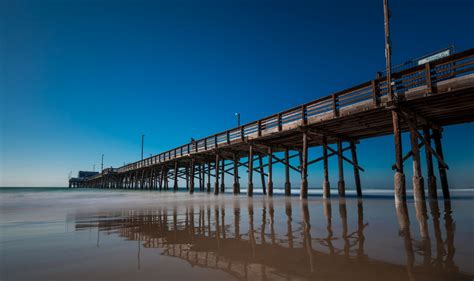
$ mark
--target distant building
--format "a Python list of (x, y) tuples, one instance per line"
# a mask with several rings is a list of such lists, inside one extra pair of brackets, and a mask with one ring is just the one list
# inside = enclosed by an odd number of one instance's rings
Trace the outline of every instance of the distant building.
[(85, 171), (79, 171), (78, 174), (78, 178), (85, 178), (93, 176), (99, 174), (99, 172)]
[(74, 178), (70, 178), (69, 181), (69, 188), (74, 187), (80, 187), (80, 185), (84, 180), (85, 179), (99, 174), (99, 172), (87, 171), (79, 171), (78, 174), (78, 176)]

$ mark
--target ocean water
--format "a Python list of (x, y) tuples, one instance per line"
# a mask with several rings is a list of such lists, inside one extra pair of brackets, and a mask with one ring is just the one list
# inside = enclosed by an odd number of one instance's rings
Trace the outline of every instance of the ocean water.
[(297, 197), (276, 196), (269, 198), (258, 194), (253, 197), (199, 193), (144, 191), (38, 188), (0, 188), (0, 280), (292, 280), (474, 280), (474, 199), (472, 190), (452, 190), (453, 200), (416, 202), (410, 199), (404, 204), (396, 204), (390, 191), (366, 190), (364, 200), (352, 197), (323, 200), (316, 194), (303, 202)]

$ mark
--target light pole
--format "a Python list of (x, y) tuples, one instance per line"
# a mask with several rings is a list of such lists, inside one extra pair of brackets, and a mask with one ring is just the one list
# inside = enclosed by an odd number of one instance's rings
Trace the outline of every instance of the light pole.
[(142, 134), (141, 139), (141, 160), (143, 160), (144, 143), (144, 138), (145, 134)]
[(237, 119), (237, 123), (239, 128), (240, 126), (240, 113), (236, 112), (238, 113), (235, 113), (235, 115)]
[(101, 161), (101, 171), (103, 171), (104, 165), (104, 154), (102, 154)]

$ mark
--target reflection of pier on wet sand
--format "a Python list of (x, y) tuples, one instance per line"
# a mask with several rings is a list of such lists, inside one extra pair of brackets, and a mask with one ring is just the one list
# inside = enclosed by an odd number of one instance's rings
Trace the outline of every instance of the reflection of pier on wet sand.
[[(262, 201), (258, 203), (235, 201), (233, 206), (216, 203), (208, 203), (168, 208), (164, 207), (151, 210), (106, 212), (91, 216), (84, 214), (76, 215), (76, 230), (97, 227), (101, 233), (116, 234), (129, 240), (141, 241), (142, 247), (163, 249), (163, 254), (185, 260), (194, 266), (223, 270), (241, 280), (302, 280), (306, 279), (345, 280), (472, 280), (472, 276), (460, 272), (454, 263), (454, 225), (451, 215), (449, 201), (446, 201), (444, 223), (446, 236), (443, 240), (441, 216), (437, 201), (432, 201), (430, 205), (436, 244), (436, 249), (434, 257), (429, 234), (427, 210), (424, 202), (416, 204), (416, 218), (419, 224), (421, 241), (414, 241), (411, 235), (410, 222), (406, 204), (402, 203), (395, 205), (400, 226), (399, 234), (405, 246), (406, 266), (369, 258), (364, 249), (365, 241), (364, 232), (369, 223), (364, 222), (362, 201), (357, 202), (357, 223), (354, 230), (349, 228), (346, 201), (342, 199), (337, 201), (324, 200), (322, 206), (325, 217), (325, 234), (317, 238), (311, 230), (310, 211), (306, 201), (294, 203), (290, 200), (285, 200), (286, 228), (282, 220), (275, 221), (275, 209), (273, 200)], [(340, 233), (333, 232), (333, 222), (341, 225)], [(417, 255), (423, 259), (421, 263), (415, 263)]]

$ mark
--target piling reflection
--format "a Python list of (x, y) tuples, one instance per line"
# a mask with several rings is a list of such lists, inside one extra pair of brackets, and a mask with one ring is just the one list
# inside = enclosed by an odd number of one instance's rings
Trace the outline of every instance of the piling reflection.
[[(429, 280), (426, 276), (417, 277), (415, 274), (421, 272), (433, 279), (438, 280), (468, 280), (473, 276), (462, 275), (453, 260), (455, 251), (454, 242), (454, 221), (452, 217), (452, 212), (450, 200), (444, 200), (445, 241), (443, 238), (442, 230), (440, 220), (440, 210), (437, 200), (429, 200), (428, 203), (430, 207), (434, 237), (435, 237), (436, 253), (433, 257), (431, 238), (430, 238), (428, 214), (425, 200), (414, 201), (415, 209), (415, 215), (418, 225), (420, 240), (416, 240), (412, 238), (411, 228), (407, 203), (405, 202), (397, 202), (396, 205), (397, 216), (400, 227), (400, 235), (403, 239), (405, 248), (406, 258), (406, 269), (409, 280)], [(417, 255), (421, 257), (422, 261), (419, 268), (414, 267)]]
[[(182, 259), (194, 266), (223, 270), (240, 280), (471, 280), (472, 276), (460, 273), (454, 262), (454, 222), (449, 202), (445, 202), (443, 219), (437, 201), (429, 201), (431, 220), (424, 201), (414, 203), (416, 223), (410, 225), (409, 210), (406, 202), (397, 203), (395, 207), (399, 225), (399, 234), (405, 255), (405, 264), (388, 261), (382, 258), (371, 258), (364, 247), (372, 241), (366, 239), (365, 233), (370, 224), (364, 220), (364, 205), (362, 200), (348, 202), (344, 199), (324, 200), (315, 202), (285, 200), (275, 203), (272, 199), (255, 201), (251, 198), (245, 201), (235, 200), (230, 204), (221, 202), (190, 204), (184, 206), (164, 207), (148, 210), (131, 210), (103, 213), (99, 215), (76, 214), (76, 230), (95, 228), (101, 233), (120, 236), (127, 240), (139, 241), (137, 262), (140, 269), (140, 247), (162, 249), (164, 254)], [(434, 235), (435, 254), (431, 245), (430, 226)], [(419, 240), (414, 239), (415, 228), (419, 231)], [(322, 215), (316, 215), (319, 208)], [(377, 246), (383, 248), (383, 244)]]

